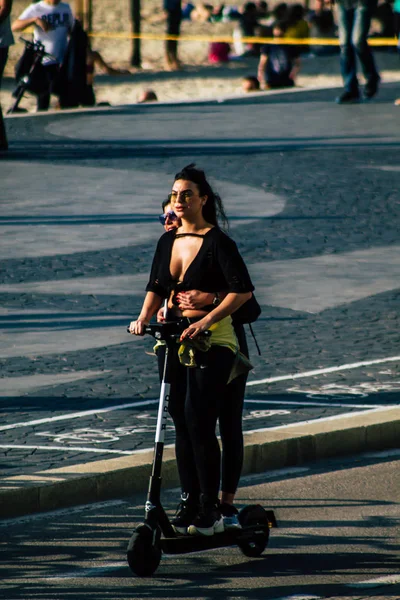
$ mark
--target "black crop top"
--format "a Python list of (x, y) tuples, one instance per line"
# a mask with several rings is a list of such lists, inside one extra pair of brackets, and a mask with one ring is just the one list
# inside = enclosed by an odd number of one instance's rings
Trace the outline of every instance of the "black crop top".
[(241, 293), (252, 292), (254, 288), (247, 269), (234, 241), (218, 228), (214, 227), (203, 236), (203, 242), (197, 254), (187, 269), (182, 281), (178, 282), (172, 278), (170, 271), (170, 264), (173, 242), (177, 233), (177, 229), (164, 233), (159, 240), (153, 260), (149, 281), (146, 287), (146, 291), (151, 291), (163, 298), (169, 297), (171, 290), (187, 291), (196, 289), (205, 292), (224, 292)]

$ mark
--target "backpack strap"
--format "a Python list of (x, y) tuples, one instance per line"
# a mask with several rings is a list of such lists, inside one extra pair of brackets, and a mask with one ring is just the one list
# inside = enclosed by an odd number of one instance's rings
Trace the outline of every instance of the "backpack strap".
[(261, 353), (260, 348), (256, 339), (251, 323), (248, 323), (250, 330), (256, 346), (259, 356), (261, 356)]

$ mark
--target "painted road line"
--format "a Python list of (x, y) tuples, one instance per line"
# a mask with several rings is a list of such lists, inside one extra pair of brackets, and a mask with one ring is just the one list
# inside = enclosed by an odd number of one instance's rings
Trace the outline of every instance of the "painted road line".
[[(328, 402), (297, 401), (277, 400), (271, 400), (267, 399), (263, 400), (249, 399), (245, 399), (244, 403), (255, 404), (277, 404), (283, 406), (289, 405), (300, 406), (328, 406), (332, 408), (357, 408), (361, 409), (364, 408), (366, 409), (382, 407), (382, 405), (370, 404), (366, 405), (362, 404), (347, 404)], [(392, 405), (386, 405), (389, 406), (394, 406)]]
[(356, 416), (363, 416), (378, 412), (386, 411), (391, 410), (398, 410), (400, 406), (396, 405), (395, 406), (384, 406), (377, 408), (372, 409), (358, 412), (344, 413), (318, 419), (310, 419), (305, 421), (301, 421), (289, 424), (254, 430), (248, 430), (244, 431), (244, 434), (260, 433), (268, 431), (273, 431), (286, 429), (300, 426), (305, 425), (319, 423), (336, 420), (343, 419), (352, 418)]
[[(151, 399), (153, 400), (123, 404), (73, 413), (68, 413), (52, 417), (0, 426), (0, 431), (9, 430), (23, 427), (34, 426), (49, 423), (72, 419), (76, 419), (95, 414), (110, 412), (117, 410), (121, 410), (154, 404), (158, 404), (159, 399)], [(330, 403), (297, 400), (299, 401), (282, 401), (265, 399), (261, 400), (249, 399), (245, 399), (245, 403), (254, 404), (252, 403), (267, 404), (277, 404), (281, 406), (287, 405), (300, 406), (328, 406), (332, 408), (338, 407), (341, 408), (364, 408), (368, 409), (382, 406), (380, 405), (345, 404), (328, 402)]]
[(0, 448), (5, 449), (23, 449), (53, 451), (77, 451), (84, 452), (108, 454), (129, 455), (133, 454), (137, 451), (127, 451), (95, 448), (74, 446), (67, 447), (53, 446), (44, 446), (30, 445), (20, 444), (22, 445), (14, 444), (0, 444)]
[(11, 424), (0, 427), (0, 431), (15, 429), (21, 427), (25, 427), (66, 420), (79, 418), (96, 414), (110, 412), (116, 410), (121, 410), (159, 403), (158, 399), (155, 400), (150, 400), (106, 407), (104, 408), (93, 409), (69, 414), (58, 415), (53, 417)]
[[(383, 406), (378, 408), (357, 412), (346, 413), (318, 419), (312, 419), (304, 421), (300, 421), (284, 425), (244, 431), (244, 435), (249, 434), (281, 430), (310, 424), (321, 423), (334, 420), (350, 418), (357, 416), (362, 416), (381, 411), (393, 409), (398, 410), (398, 406)], [(76, 450), (97, 453), (107, 453), (126, 454), (131, 455), (148, 452), (153, 447), (143, 448), (138, 450), (128, 451), (122, 451), (101, 449), (85, 448), (74, 446), (59, 446), (43, 446), (11, 445), (0, 445), (0, 448), (9, 449), (27, 449), (48, 450), (67, 451)], [(173, 448), (174, 444), (165, 445), (165, 448)]]
[(364, 366), (368, 366), (390, 362), (400, 362), (400, 356), (393, 357), (389, 357), (385, 358), (346, 364), (335, 367), (331, 367), (287, 375), (272, 377), (248, 382), (246, 386), (252, 386), (289, 380), (304, 378), (322, 374), (331, 373), (346, 370), (356, 369)]

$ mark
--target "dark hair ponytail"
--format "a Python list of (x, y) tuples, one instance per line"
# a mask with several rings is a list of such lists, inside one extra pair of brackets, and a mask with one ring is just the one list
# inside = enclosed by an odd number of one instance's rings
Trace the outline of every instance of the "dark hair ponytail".
[(228, 222), (221, 198), (218, 194), (213, 191), (206, 178), (204, 171), (195, 167), (195, 163), (191, 163), (183, 168), (182, 170), (175, 175), (174, 181), (181, 180), (185, 180), (190, 181), (198, 186), (200, 196), (204, 196), (207, 195), (207, 200), (203, 207), (203, 216), (206, 221), (217, 227), (220, 227), (218, 220), (220, 219), (224, 227), (228, 228)]

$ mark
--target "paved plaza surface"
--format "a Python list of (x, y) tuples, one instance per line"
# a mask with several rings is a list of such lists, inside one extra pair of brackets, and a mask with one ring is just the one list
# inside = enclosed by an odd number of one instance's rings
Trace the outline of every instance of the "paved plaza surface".
[[(1, 485), (7, 488), (7, 478), (19, 476), (23, 485), (29, 485), (30, 472), (121, 456), (153, 446), (159, 382), (150, 338), (130, 338), (125, 328), (140, 310), (155, 244), (162, 231), (157, 219), (176, 172), (191, 161), (203, 168), (224, 200), (232, 234), (249, 268), (263, 312), (253, 327), (261, 356), (249, 332), (249, 346), (254, 367), (247, 387), (244, 423), (246, 431), (290, 425), (297, 422), (336, 417), (399, 404), (400, 392), (400, 195), (400, 111), (392, 102), (400, 94), (395, 85), (386, 85), (375, 102), (340, 107), (332, 102), (339, 89), (254, 96), (217, 102), (148, 105), (6, 118), (10, 149), (0, 160), (1, 193), (0, 242), (0, 455)], [(173, 429), (169, 426), (166, 443), (173, 443)]]

